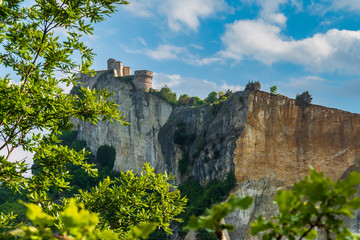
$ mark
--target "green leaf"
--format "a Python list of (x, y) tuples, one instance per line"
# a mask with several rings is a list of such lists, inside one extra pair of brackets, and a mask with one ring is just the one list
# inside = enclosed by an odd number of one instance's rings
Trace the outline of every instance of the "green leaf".
[(317, 231), (313, 229), (305, 236), (305, 239), (310, 239), (310, 240), (318, 238), (317, 237)]
[(36, 225), (44, 226), (46, 225), (50, 225), (54, 222), (55, 218), (43, 212), (42, 208), (39, 206), (35, 204), (31, 203), (24, 203), (24, 204), (27, 208), (27, 210), (26, 215), (31, 222)]
[(250, 231), (253, 236), (259, 233), (267, 230), (272, 228), (271, 224), (264, 220), (262, 216), (259, 216), (257, 220), (251, 224)]
[(135, 225), (132, 231), (132, 235), (137, 238), (141, 238), (145, 239), (155, 230), (158, 225), (159, 224), (155, 223), (143, 222), (144, 223), (139, 223), (136, 227)]

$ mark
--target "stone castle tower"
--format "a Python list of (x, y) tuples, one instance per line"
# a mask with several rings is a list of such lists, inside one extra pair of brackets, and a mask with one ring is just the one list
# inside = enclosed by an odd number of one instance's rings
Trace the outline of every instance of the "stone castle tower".
[(153, 72), (146, 70), (139, 70), (134, 72), (134, 77), (133, 81), (136, 88), (139, 89), (143, 89), (148, 92), (152, 87)]
[(131, 75), (131, 68), (129, 67), (125, 67), (121, 61), (118, 61), (114, 59), (110, 58), (107, 62), (107, 66), (108, 70), (113, 70), (114, 72), (114, 77), (118, 77), (129, 76), (133, 77), (133, 82), (135, 86), (135, 88), (140, 90), (144, 90), (148, 92), (152, 87), (153, 72), (148, 70), (138, 70), (134, 72), (134, 75)]

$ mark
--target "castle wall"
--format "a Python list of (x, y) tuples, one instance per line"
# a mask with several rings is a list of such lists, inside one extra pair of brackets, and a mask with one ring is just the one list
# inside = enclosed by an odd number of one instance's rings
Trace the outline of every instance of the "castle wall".
[(131, 68), (129, 67), (123, 67), (123, 76), (130, 76), (131, 74)]
[(133, 81), (136, 88), (141, 90), (142, 89), (146, 91), (150, 91), (148, 90), (152, 89), (152, 84), (153, 72), (146, 70), (139, 70), (134, 72), (134, 79)]
[(120, 61), (118, 61), (114, 59), (110, 58), (107, 62), (108, 70), (114, 70), (114, 76), (117, 77), (123, 76), (123, 69), (124, 67), (122, 62)]

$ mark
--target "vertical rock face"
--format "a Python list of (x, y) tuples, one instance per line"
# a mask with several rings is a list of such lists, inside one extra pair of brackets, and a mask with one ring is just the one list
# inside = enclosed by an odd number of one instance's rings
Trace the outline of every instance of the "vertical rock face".
[[(299, 105), (293, 100), (280, 95), (275, 96), (259, 91), (245, 91), (235, 93), (225, 101), (212, 106), (193, 108), (181, 106), (174, 107), (154, 95), (135, 89), (131, 79), (115, 78), (112, 71), (103, 71), (94, 78), (86, 80), (85, 85), (99, 89), (105, 88), (114, 92), (113, 98), (131, 126), (123, 126), (117, 123), (102, 122), (95, 126), (89, 123), (77, 122), (78, 136), (81, 140), (85, 140), (94, 154), (99, 146), (105, 144), (114, 146), (117, 152), (114, 170), (121, 171), (132, 169), (137, 173), (141, 171), (144, 162), (149, 162), (158, 171), (165, 171), (176, 175), (176, 183), (179, 184), (190, 175), (204, 184), (216, 178), (223, 179), (230, 170), (234, 171), (238, 185), (233, 192), (238, 195), (250, 195), (256, 201), (252, 208), (246, 211), (233, 213), (225, 219), (226, 223), (234, 224), (237, 230), (229, 235), (230, 239), (257, 239), (249, 235), (249, 226), (258, 214), (269, 216), (277, 211), (272, 199), (279, 189), (288, 188), (296, 181), (300, 180), (308, 173), (309, 165), (335, 180), (352, 169), (360, 170), (359, 163), (353, 161), (360, 155), (360, 115), (315, 105)], [(186, 160), (187, 166), (179, 172), (179, 159)], [(353, 221), (348, 224), (353, 227), (358, 225)]]
[(283, 96), (273, 96), (264, 92), (252, 92), (249, 96), (249, 106), (247, 114), (247, 122), (243, 134), (237, 140), (237, 147), (234, 154), (234, 160), (237, 179), (241, 181), (249, 179), (257, 180), (272, 176), (288, 184), (292, 183), (301, 179), (308, 173), (310, 165), (336, 181), (354, 161), (360, 153), (360, 115), (314, 105), (296, 105), (295, 101)]
[(123, 78), (114, 78), (112, 71), (106, 71), (98, 74), (95, 82), (90, 81), (92, 88), (101, 89), (106, 89), (114, 94), (111, 100), (118, 104), (120, 109), (125, 116), (125, 120), (132, 125), (123, 127), (120, 123), (100, 122), (96, 125), (86, 122), (77, 122), (78, 138), (82, 140), (86, 140), (88, 147), (95, 153), (99, 146), (106, 144), (116, 148), (116, 158), (114, 166), (114, 170), (119, 171), (126, 171), (132, 169), (136, 172), (140, 172), (144, 163), (148, 162), (161, 172), (166, 170), (161, 152), (161, 147), (158, 140), (158, 135), (160, 128), (164, 125), (172, 111), (172, 106), (164, 101), (159, 100), (156, 96), (140, 91), (136, 91), (132, 83)]

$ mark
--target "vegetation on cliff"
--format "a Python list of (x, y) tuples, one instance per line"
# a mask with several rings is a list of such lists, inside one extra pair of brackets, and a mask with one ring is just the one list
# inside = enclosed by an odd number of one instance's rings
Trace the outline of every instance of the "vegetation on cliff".
[(311, 104), (312, 100), (312, 97), (308, 91), (306, 91), (304, 92), (296, 95), (296, 99), (294, 99), (298, 102), (301, 102), (309, 104)]
[(161, 89), (160, 91), (155, 91), (157, 90), (150, 89), (150, 93), (155, 95), (159, 97), (169, 103), (173, 105), (179, 105), (193, 107), (199, 107), (209, 105), (216, 104), (220, 102), (225, 101), (228, 97), (232, 95), (232, 91), (227, 89), (226, 93), (222, 92), (223, 91), (217, 92), (213, 91), (204, 99), (203, 100), (198, 97), (194, 96), (195, 97), (190, 97), (186, 94), (181, 95), (177, 99), (176, 93), (171, 90), (167, 85), (164, 85)]

